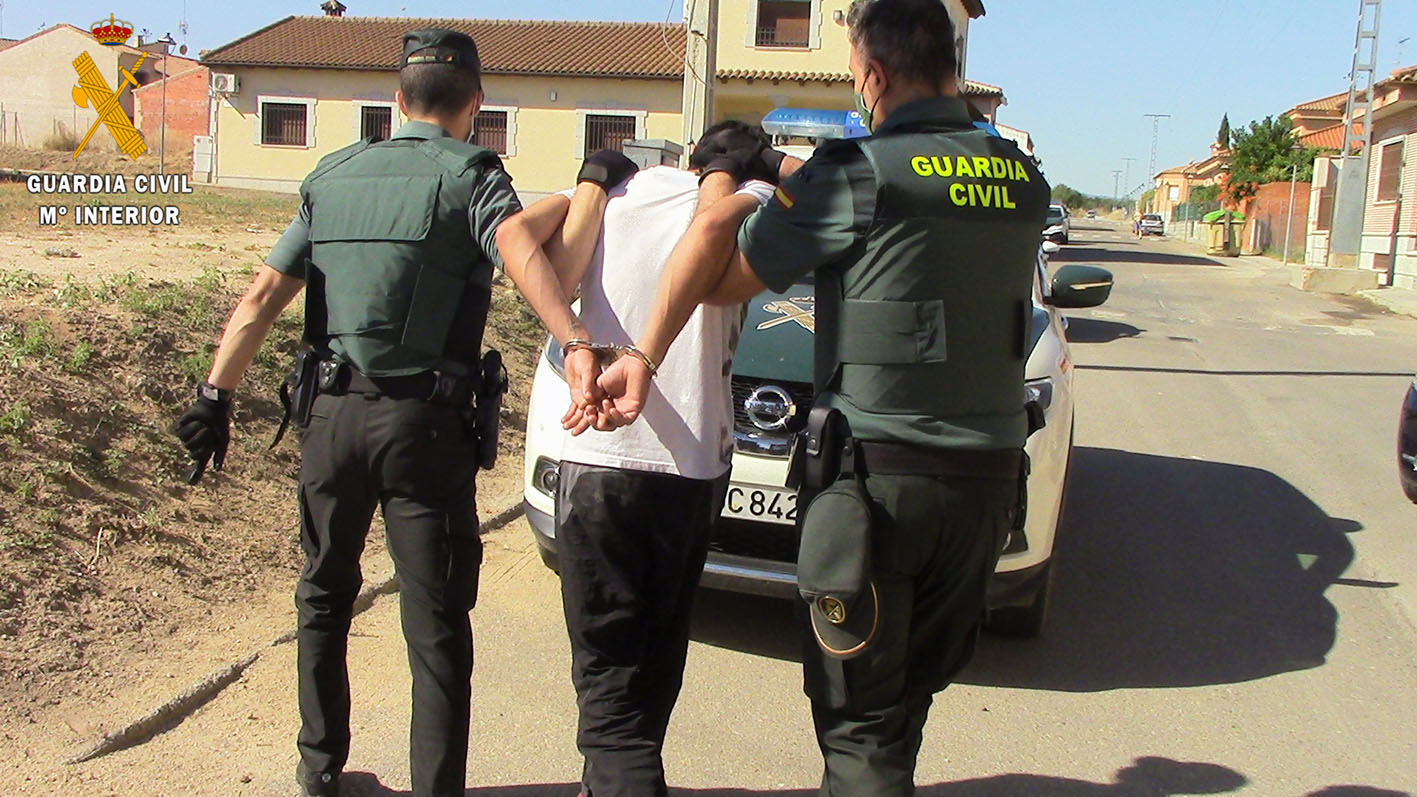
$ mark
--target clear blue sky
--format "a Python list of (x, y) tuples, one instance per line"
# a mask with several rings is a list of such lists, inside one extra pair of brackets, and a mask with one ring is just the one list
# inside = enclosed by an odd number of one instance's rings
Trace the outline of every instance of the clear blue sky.
[[(1359, 0), (1221, 0), (1162, 3), (1126, 0), (984, 0), (988, 13), (971, 27), (969, 77), (1003, 87), (1010, 103), (1000, 111), (1000, 122), (1031, 131), (1049, 179), (1089, 193), (1111, 195), (1114, 169), (1124, 169), (1122, 156), (1135, 156), (1130, 175), (1133, 187), (1145, 182), (1151, 142), (1149, 112), (1173, 114), (1162, 122), (1157, 154), (1158, 169), (1206, 156), (1222, 115), (1227, 112), (1234, 126), (1283, 111), (1300, 102), (1346, 90)], [(629, 20), (679, 19), (679, 0), (523, 0), (516, 4), (443, 0), (345, 0), (351, 15), (454, 17), (515, 17)], [(169, 31), (181, 41), (182, 1), (66, 0), (62, 4), (10, 2), (3, 11), (3, 36), (16, 39), (61, 21), (81, 27), (112, 12), (159, 36)], [(190, 0), (185, 4), (191, 51), (214, 47), (290, 14), (318, 14), (318, 1), (247, 0), (236, 3)], [(1397, 66), (1399, 39), (1408, 36), (1401, 57), (1405, 64), (1417, 63), (1417, 2), (1389, 0), (1384, 3), (1378, 59), (1381, 76)]]

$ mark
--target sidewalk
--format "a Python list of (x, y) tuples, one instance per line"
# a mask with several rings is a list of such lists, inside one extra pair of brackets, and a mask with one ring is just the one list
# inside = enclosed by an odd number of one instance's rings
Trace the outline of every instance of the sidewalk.
[[(1392, 312), (1417, 318), (1417, 290), (1392, 287), (1381, 287), (1376, 289), (1359, 291), (1356, 295)], [(1304, 264), (1291, 262), (1287, 265), (1271, 257), (1263, 255), (1242, 255), (1234, 257), (1227, 257), (1205, 254), (1206, 245), (1188, 238), (1167, 236), (1170, 240), (1193, 249), (1199, 253), (1223, 263), (1239, 262), (1265, 269), (1291, 269)]]

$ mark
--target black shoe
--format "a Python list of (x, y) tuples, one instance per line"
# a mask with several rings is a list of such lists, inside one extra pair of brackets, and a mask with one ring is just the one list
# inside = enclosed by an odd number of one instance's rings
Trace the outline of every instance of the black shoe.
[(303, 760), (297, 765), (296, 778), (302, 790), (303, 797), (336, 797), (339, 792), (339, 772), (317, 772), (310, 770)]

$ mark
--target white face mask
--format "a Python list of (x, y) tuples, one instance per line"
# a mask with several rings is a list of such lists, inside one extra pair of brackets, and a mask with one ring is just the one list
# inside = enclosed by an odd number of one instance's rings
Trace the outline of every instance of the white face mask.
[(469, 132), (467, 138), (465, 139), (466, 143), (471, 144), (475, 133), (475, 116), (470, 121), (471, 123)]

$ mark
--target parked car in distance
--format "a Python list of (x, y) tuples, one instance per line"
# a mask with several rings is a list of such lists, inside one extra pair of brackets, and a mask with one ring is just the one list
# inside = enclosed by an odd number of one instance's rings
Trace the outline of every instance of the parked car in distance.
[(1143, 237), (1149, 235), (1155, 235), (1160, 236), (1164, 234), (1164, 222), (1159, 214), (1149, 213), (1141, 216), (1136, 223), (1135, 230), (1138, 237)]
[(1094, 209), (1089, 209), (1086, 213), (1086, 218), (1093, 219), (1097, 218), (1097, 211)]
[(1066, 245), (1069, 241), (1070, 227), (1070, 220), (1069, 213), (1065, 205), (1056, 202), (1050, 204), (1043, 232), (1043, 239)]
[[(796, 599), (797, 493), (786, 487), (789, 453), (794, 435), (803, 427), (815, 400), (812, 379), (815, 320), (814, 286), (809, 280), (782, 294), (763, 293), (751, 301), (733, 364), (732, 386), (735, 443), (730, 484), (720, 520), (713, 532), (702, 584), (709, 588)], [(1046, 255), (1059, 249), (1055, 243), (1043, 242), (1036, 267), (1024, 384), (1026, 401), (1040, 409), (1046, 424), (1030, 436), (1025, 447), (1032, 461), (1025, 529), (1009, 538), (989, 587), (990, 629), (1010, 635), (1037, 636), (1046, 621), (1052, 577), (1054, 543), (1062, 510), (1072, 448), (1074, 411), (1073, 370), (1062, 309), (1093, 307), (1105, 302), (1112, 288), (1112, 273), (1094, 266), (1068, 265), (1050, 275)], [(559, 424), (568, 402), (561, 348), (550, 338), (537, 367), (527, 414), (524, 484), (526, 514), (544, 562), (556, 568), (555, 505), (564, 432)]]
[(1417, 504), (1417, 375), (1407, 389), (1399, 421), (1398, 448), (1398, 465), (1400, 482), (1407, 497)]

